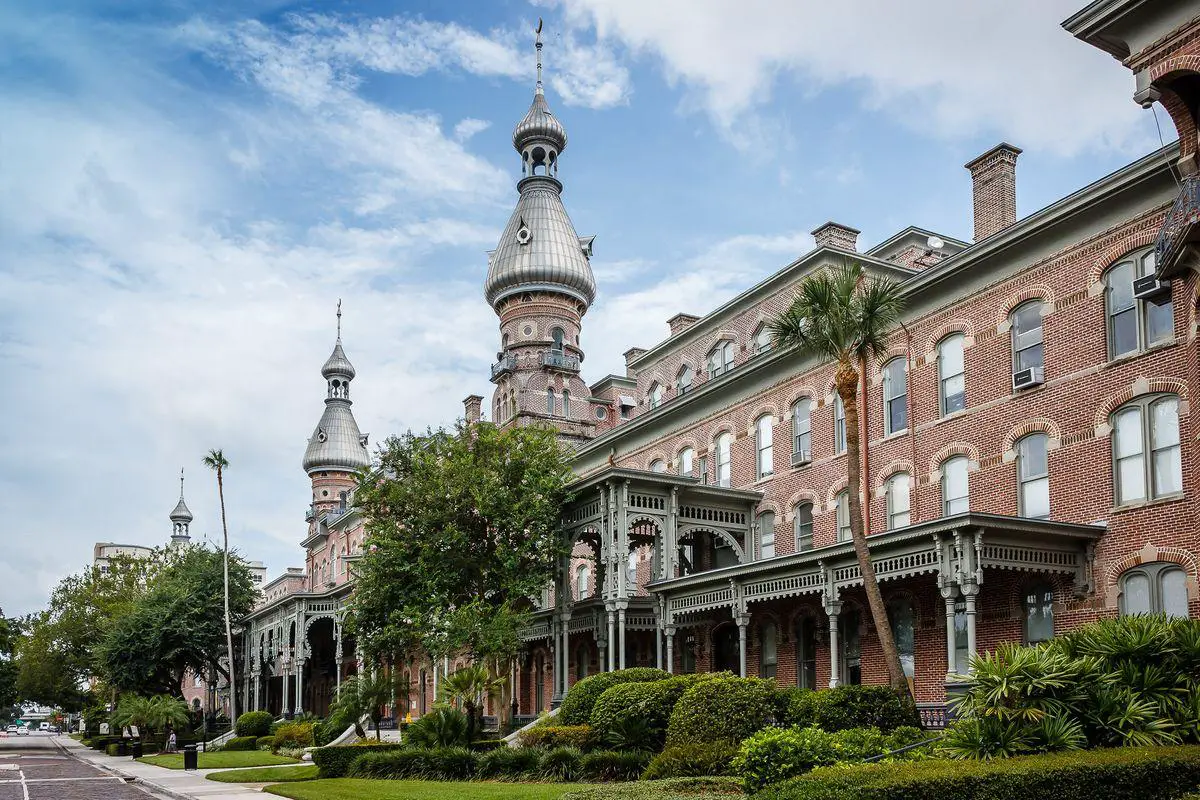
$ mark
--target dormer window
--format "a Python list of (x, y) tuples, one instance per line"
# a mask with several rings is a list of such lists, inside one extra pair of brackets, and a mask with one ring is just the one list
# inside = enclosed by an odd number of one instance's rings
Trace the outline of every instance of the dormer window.
[(685, 364), (680, 370), (677, 376), (676, 385), (677, 393), (681, 395), (687, 392), (692, 386), (694, 376), (694, 372), (691, 366)]
[(734, 358), (734, 345), (732, 341), (725, 340), (719, 343), (709, 354), (707, 361), (708, 378), (712, 379), (724, 374), (733, 368)]
[(664, 392), (662, 385), (656, 382), (651, 387), (648, 397), (648, 403), (651, 409), (657, 408), (662, 404)]
[(765, 353), (771, 350), (773, 342), (771, 333), (765, 322), (756, 329), (753, 338), (753, 345), (755, 354)]

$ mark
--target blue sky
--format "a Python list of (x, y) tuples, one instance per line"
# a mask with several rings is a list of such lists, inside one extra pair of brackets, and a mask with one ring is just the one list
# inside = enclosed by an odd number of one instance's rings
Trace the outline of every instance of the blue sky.
[(486, 374), (497, 347), (496, 319), (481, 297), (487, 259), (514, 202), (518, 162), (509, 133), (530, 102), (533, 81), (532, 26), (545, 17), (548, 99), (571, 136), (559, 172), (578, 232), (597, 235), (594, 261), (601, 295), (583, 323), (586, 378), (622, 371), (622, 351), (660, 341), (674, 312), (704, 313), (811, 247), (810, 231), (829, 218), (862, 229), (866, 247), (911, 224), (970, 240), (970, 181), (962, 164), (1003, 139), (1025, 148), (1018, 167), (1018, 213), (1025, 215), (1159, 145), (1154, 118), (1131, 102), (1132, 78), (1114, 59), (1071, 38), (1058, 25), (1082, 0), (771, 2), (767, 0), (504, 0), (500, 2), (172, 2), (10, 0), (0, 7), (0, 363), (6, 378), (5, 426), (0, 431), (0, 490), (10, 509), (9, 555), (0, 566), (0, 606), (10, 615), (40, 607), (56, 579), (90, 562), (93, 541), (164, 543), (180, 465), (186, 467), (194, 534), (220, 536), (214, 481), (199, 468), (204, 451), (222, 447), (230, 461), (227, 497), (233, 544), (272, 571), (300, 563), (309, 485), (298, 463), (325, 396), (319, 369), (333, 343), (335, 300), (343, 298), (345, 349), (358, 369), (354, 413), (374, 442), (405, 429), (452, 423), (467, 393), (491, 394)]

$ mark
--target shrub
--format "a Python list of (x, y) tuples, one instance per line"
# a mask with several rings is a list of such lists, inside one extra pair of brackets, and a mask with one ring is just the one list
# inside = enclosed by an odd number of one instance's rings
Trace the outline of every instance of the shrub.
[(275, 749), (287, 747), (296, 748), (312, 747), (314, 742), (313, 724), (308, 722), (298, 722), (280, 726), (274, 736), (274, 745)]
[(271, 736), (261, 736), (256, 739), (255, 745), (255, 749), (262, 750), (273, 750), (275, 741), (275, 737)]
[(598, 740), (617, 749), (661, 749), (671, 714), (682, 695), (693, 685), (704, 678), (700, 675), (685, 675), (657, 681), (616, 684), (603, 692), (593, 706), (589, 721)]
[[(899, 727), (920, 727), (920, 716), (911, 698), (898, 692), (887, 686), (841, 686), (836, 688), (815, 692), (814, 702), (815, 724), (829, 732), (857, 728), (875, 727), (887, 733)], [(802, 709), (805, 701), (799, 701), (798, 706)]]
[(257, 737), (253, 736), (236, 736), (227, 741), (222, 747), (222, 750), (229, 751), (247, 751), (256, 749), (257, 741)]
[[(830, 733), (814, 726), (808, 728), (768, 729), (758, 732), (742, 743), (739, 754), (732, 764), (732, 771), (742, 777), (747, 792), (756, 792), (764, 787), (805, 773), (817, 767), (841, 763), (857, 763), (929, 738), (921, 730), (912, 727), (900, 728), (888, 735), (875, 728), (856, 728)], [(894, 760), (925, 758), (926, 753), (919, 748), (888, 758)]]
[(882, 765), (843, 766), (824, 768), (766, 789), (755, 796), (755, 800), (928, 800), (932, 798), (971, 798), (975, 800), (1041, 800), (1046, 797), (1061, 800), (1175, 800), (1200, 785), (1200, 747), (1173, 747), (1169, 748), (1119, 748), (1033, 756), (982, 762), (934, 760)]
[(665, 671), (652, 668), (629, 668), (629, 669), (600, 673), (581, 680), (571, 687), (563, 701), (558, 713), (558, 724), (565, 726), (574, 726), (588, 723), (595, 703), (608, 688), (624, 683), (656, 681), (671, 677)]
[(572, 747), (582, 750), (590, 749), (594, 741), (594, 733), (590, 725), (576, 725), (574, 726), (536, 726), (519, 735), (519, 743), (525, 747), (541, 747), (545, 748)]
[(762, 728), (776, 714), (774, 681), (751, 678), (724, 677), (697, 682), (686, 691), (675, 706), (669, 721), (666, 739), (666, 746), (723, 741), (735, 745)]
[(575, 790), (564, 795), (560, 800), (727, 800), (731, 798), (744, 796), (738, 779), (723, 777), (699, 777), (644, 781), (619, 785), (606, 785)]
[(542, 755), (541, 751), (530, 748), (512, 748), (504, 747), (485, 753), (480, 757), (477, 768), (477, 776), (482, 779), (496, 779), (519, 780), (533, 776), (538, 772)]
[(581, 774), (582, 752), (576, 747), (557, 747), (547, 751), (543, 754), (539, 763), (539, 768), (542, 776), (550, 780), (565, 781), (577, 781)]
[(405, 741), (415, 746), (429, 748), (465, 746), (469, 744), (467, 714), (448, 706), (438, 706), (408, 726), (405, 732)]
[(479, 753), (489, 752), (498, 749), (507, 747), (507, 743), (502, 739), (481, 739), (475, 741), (470, 744), (470, 749)]
[(478, 755), (466, 747), (443, 747), (427, 750), (427, 777), (438, 780), (453, 781), (466, 781), (475, 778), (478, 759)]
[(817, 706), (819, 693), (813, 690), (799, 687), (783, 687), (777, 690), (776, 699), (777, 719), (791, 725), (801, 727), (808, 727), (817, 724)]
[(391, 751), (399, 750), (403, 746), (395, 743), (371, 743), (367, 744), (330, 746), (318, 748), (312, 751), (313, 761), (320, 769), (321, 778), (335, 778), (344, 777), (353, 760), (364, 753)]
[(642, 776), (643, 780), (680, 777), (719, 776), (729, 774), (732, 761), (739, 754), (737, 745), (727, 742), (706, 743), (669, 746), (661, 753), (654, 757)]
[(652, 754), (645, 751), (598, 751), (584, 755), (581, 761), (581, 769), (583, 777), (590, 780), (617, 782), (638, 780), (652, 759)]
[(244, 737), (251, 736), (256, 737), (270, 735), (273, 721), (272, 715), (266, 711), (252, 711), (244, 713), (239, 716), (235, 725), (235, 732), (238, 737)]
[[(370, 751), (362, 753), (353, 758), (346, 771), (347, 777), (379, 779), (397, 779), (426, 777), (430, 773), (429, 749), (405, 748), (386, 751)], [(321, 774), (324, 778), (324, 768)]]
[(110, 756), (118, 756), (118, 745), (115, 743), (111, 743), (105, 746), (105, 750), (106, 754)]

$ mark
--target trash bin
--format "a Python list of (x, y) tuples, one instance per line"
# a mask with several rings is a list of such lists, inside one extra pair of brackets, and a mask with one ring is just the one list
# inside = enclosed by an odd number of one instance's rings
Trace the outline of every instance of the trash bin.
[(130, 743), (131, 751), (131, 755), (133, 759), (141, 758), (143, 754), (143, 742), (139, 739), (135, 739)]
[(183, 770), (198, 770), (198, 755), (196, 745), (185, 745), (183, 748)]
[(117, 743), (117, 756), (123, 757), (128, 755), (128, 741), (122, 738)]

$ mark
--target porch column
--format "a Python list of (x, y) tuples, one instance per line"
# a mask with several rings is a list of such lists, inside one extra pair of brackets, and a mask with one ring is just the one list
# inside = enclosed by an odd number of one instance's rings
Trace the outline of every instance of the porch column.
[(661, 617), (656, 622), (655, 634), (656, 642), (656, 667), (663, 670), (663, 627)]
[(303, 704), (302, 700), (303, 684), (303, 667), (305, 659), (302, 653), (296, 657), (296, 679), (295, 698), (294, 713), (297, 715), (303, 713)]
[(335, 679), (336, 683), (335, 687), (336, 691), (340, 692), (340, 688), (343, 664), (342, 665), (343, 655), (343, 640), (340, 625), (335, 625)]
[(840, 685), (840, 665), (839, 661), (840, 655), (838, 620), (841, 604), (840, 602), (834, 602), (826, 605), (830, 628), (829, 634), (830, 646), (830, 673), (829, 688), (835, 688)]
[(626, 669), (626, 602), (618, 602), (618, 636), (619, 658), (620, 669)]
[(665, 669), (668, 674), (673, 674), (673, 642), (676, 631), (675, 626), (669, 626), (665, 627), (666, 663)]
[(569, 631), (571, 616), (571, 612), (568, 610), (562, 614), (561, 631), (561, 649), (562, 653), (561, 658), (562, 668), (561, 689), (561, 696), (565, 697), (569, 688)]
[(616, 667), (616, 647), (615, 612), (613, 607), (607, 608), (607, 618), (608, 636), (606, 644), (608, 671), (615, 671)]
[(955, 600), (953, 586), (942, 590), (945, 606), (946, 628), (947, 683), (955, 672), (956, 643), (955, 638)]
[[(966, 608), (967, 645), (968, 659), (973, 659), (977, 652), (976, 623), (976, 598), (978, 591), (978, 586), (967, 584), (962, 587)], [(968, 673), (973, 672), (973, 667), (968, 665)]]
[(749, 619), (748, 615), (739, 615), (736, 619), (736, 623), (738, 628), (739, 646), (739, 675), (743, 678), (747, 677), (747, 630)]
[(285, 716), (291, 714), (292, 698), (292, 692), (289, 691), (291, 682), (292, 672), (292, 666), (291, 659), (285, 659), (283, 663), (282, 675), (281, 698), (281, 713)]

